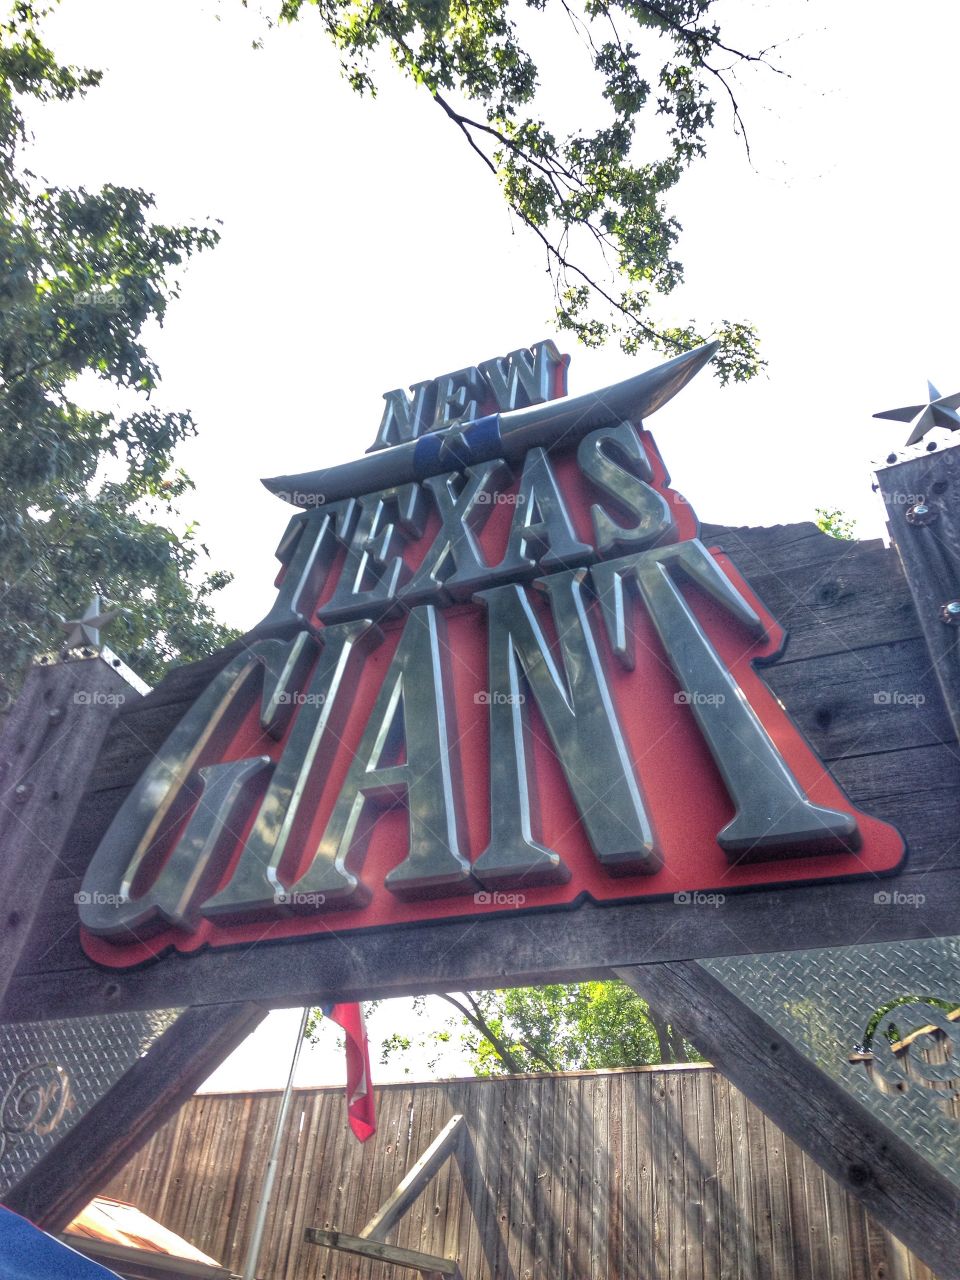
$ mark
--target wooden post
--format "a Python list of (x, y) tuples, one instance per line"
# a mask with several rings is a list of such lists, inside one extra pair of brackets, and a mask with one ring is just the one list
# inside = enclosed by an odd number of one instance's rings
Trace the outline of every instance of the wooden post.
[(614, 973), (675, 1024), (722, 1073), (829, 1174), (940, 1277), (956, 1276), (960, 1247), (960, 1199), (954, 1186), (927, 1161), (794, 1047), (695, 960), (614, 969)]
[(3, 906), (0, 933), (0, 1001), (8, 987), (105, 736), (119, 706), (130, 699), (139, 700), (146, 687), (108, 650), (104, 654), (39, 663), (32, 667), (0, 738), (0, 902)]
[(215, 1068), (241, 1043), (266, 1015), (261, 1006), (247, 1003), (187, 1009), (150, 1048), (60, 1141), (5, 1196), (6, 1205), (51, 1232), (61, 1232), (77, 1214), (180, 1107)]
[(889, 531), (899, 553), (923, 632), (956, 736), (960, 739), (960, 445), (896, 463), (876, 473), (887, 511)]

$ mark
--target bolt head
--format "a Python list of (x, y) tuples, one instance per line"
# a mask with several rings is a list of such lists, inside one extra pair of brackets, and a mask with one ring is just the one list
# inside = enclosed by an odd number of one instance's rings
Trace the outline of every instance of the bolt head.
[(940, 610), (940, 615), (942, 620), (949, 625), (960, 625), (960, 600), (953, 600), (945, 603)]
[(915, 526), (925, 526), (931, 524), (939, 518), (939, 513), (938, 509), (924, 502), (918, 502), (909, 507), (906, 513), (906, 520), (908, 524)]

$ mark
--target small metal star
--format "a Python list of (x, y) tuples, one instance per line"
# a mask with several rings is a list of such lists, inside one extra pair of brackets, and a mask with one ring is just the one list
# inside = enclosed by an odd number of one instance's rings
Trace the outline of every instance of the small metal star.
[(100, 632), (111, 622), (127, 611), (122, 609), (104, 609), (105, 602), (99, 594), (94, 594), (82, 617), (69, 620), (61, 617), (61, 626), (67, 634), (64, 646), (65, 650), (84, 648), (99, 650), (101, 646)]
[(928, 403), (873, 414), (874, 418), (891, 419), (912, 424), (911, 434), (906, 442), (906, 446), (913, 445), (923, 438), (933, 427), (940, 426), (950, 430), (960, 430), (960, 415), (955, 411), (960, 404), (960, 393), (948, 396), (942, 396), (933, 384), (928, 381)]
[(471, 447), (467, 434), (468, 424), (455, 423), (444, 431), (439, 456), (440, 460), (445, 463), (449, 463), (458, 469), (465, 467), (469, 463), (471, 455)]

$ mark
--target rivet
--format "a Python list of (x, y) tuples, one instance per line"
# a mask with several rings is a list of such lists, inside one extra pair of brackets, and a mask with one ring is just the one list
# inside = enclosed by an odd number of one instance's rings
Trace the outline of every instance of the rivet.
[(64, 719), (64, 711), (62, 707), (57, 707), (48, 711), (48, 719), (51, 724), (58, 724)]
[(908, 524), (915, 526), (925, 526), (934, 523), (939, 517), (939, 510), (924, 502), (918, 502), (908, 508), (905, 518)]
[(17, 803), (24, 803), (29, 797), (33, 789), (31, 784), (21, 783), (14, 790), (15, 799)]
[(941, 620), (950, 625), (960, 625), (960, 600), (947, 601), (941, 608), (940, 613)]

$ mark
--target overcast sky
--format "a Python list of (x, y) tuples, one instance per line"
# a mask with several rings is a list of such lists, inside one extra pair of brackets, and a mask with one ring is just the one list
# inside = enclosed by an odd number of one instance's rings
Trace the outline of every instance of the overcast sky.
[[(358, 99), (338, 77), (337, 59), (314, 20), (274, 33), (235, 0), (65, 0), (45, 29), (59, 56), (105, 70), (104, 83), (83, 102), (33, 109), (33, 168), (55, 183), (94, 186), (108, 181), (155, 191), (163, 219), (222, 219), (223, 243), (188, 267), (182, 296), (150, 345), (164, 374), (159, 403), (193, 410), (200, 432), (179, 457), (198, 485), (185, 511), (199, 520), (216, 564), (237, 576), (221, 603), (225, 621), (247, 628), (266, 612), (276, 567), (272, 554), (289, 512), (260, 486), (258, 477), (313, 468), (359, 455), (374, 438), (385, 392), (553, 336), (551, 290), (538, 243), (511, 219), (491, 178), (428, 96), (388, 74), (377, 100)], [(750, 319), (760, 328), (768, 376), (726, 391), (706, 373), (650, 422), (674, 481), (705, 520), (758, 525), (811, 519), (816, 506), (838, 507), (857, 519), (860, 536), (880, 536), (883, 516), (870, 487), (870, 465), (906, 440), (907, 427), (871, 420), (875, 411), (921, 400), (929, 376), (945, 394), (960, 390), (954, 295), (959, 253), (954, 175), (958, 116), (954, 61), (960, 42), (960, 5), (938, 0), (906, 8), (889, 0), (791, 0), (770, 5), (718, 0), (716, 15), (744, 47), (784, 40), (779, 61), (791, 78), (758, 70), (741, 91), (754, 154), (751, 167), (720, 103), (710, 157), (680, 187), (672, 204), (685, 229), (679, 248), (688, 282), (663, 309), (664, 320)], [(228, 1086), (281, 1084), (297, 1014), (275, 1016), (261, 1040), (215, 1078)], [(556, 25), (548, 27), (546, 104), (569, 119), (593, 117), (588, 80)], [(574, 394), (632, 375), (657, 357), (585, 351), (560, 343), (573, 354), (569, 390)], [(304, 1058), (302, 1081), (335, 1078), (329, 1043)], [(375, 1037), (410, 1019), (390, 1004), (376, 1017)]]

